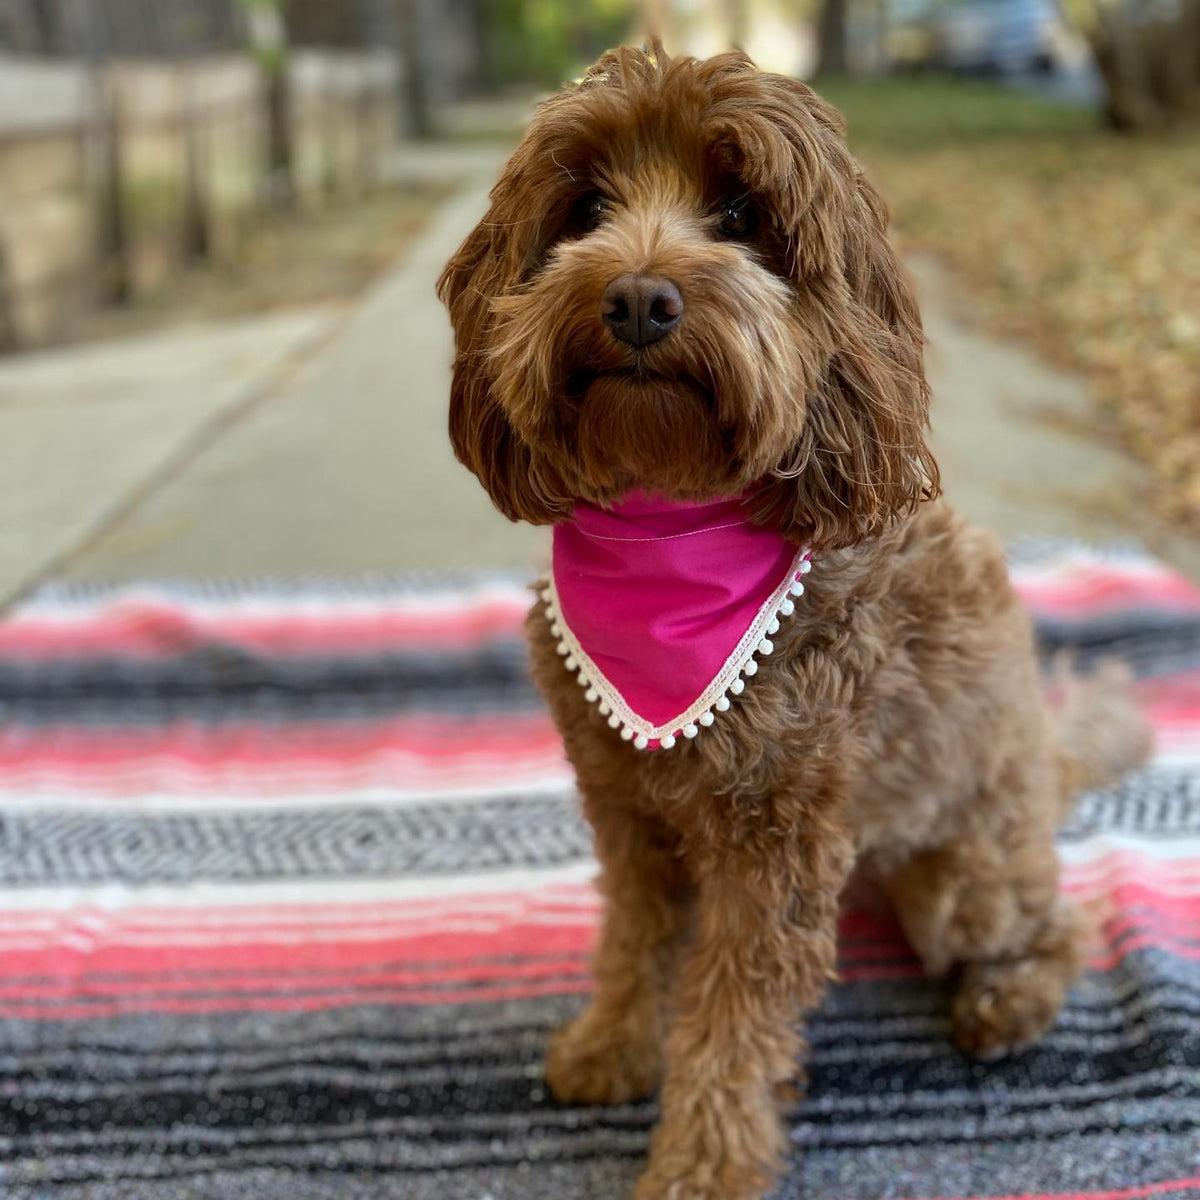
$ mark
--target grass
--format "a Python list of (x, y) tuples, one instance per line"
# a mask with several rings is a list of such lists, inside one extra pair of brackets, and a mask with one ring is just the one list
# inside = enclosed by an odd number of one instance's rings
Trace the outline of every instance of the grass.
[(1153, 472), (1159, 513), (1200, 532), (1200, 137), (1131, 139), (1103, 131), (1093, 113), (1037, 99), (997, 86), (917, 79), (846, 83), (822, 89), (847, 115), (851, 143), (888, 199), (902, 245), (937, 253), (973, 288), (984, 320), (998, 330), (1031, 339), (1047, 356), (1085, 372), (1097, 399), (1097, 424), (1112, 427)]
[(1095, 131), (1097, 116), (1087, 109), (1049, 102), (1031, 94), (990, 84), (935, 77), (831, 82), (819, 85), (820, 92), (840, 109), (848, 121), (850, 138), (856, 147), (864, 150), (874, 146), (923, 149), (987, 140), (1021, 138), (1053, 138)]

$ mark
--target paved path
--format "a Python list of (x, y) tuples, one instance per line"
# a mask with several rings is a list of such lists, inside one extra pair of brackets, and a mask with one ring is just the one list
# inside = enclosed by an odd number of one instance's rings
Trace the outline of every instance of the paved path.
[[(228, 426), (247, 405), (276, 388), (298, 356), (313, 352), (333, 326), (334, 313), (318, 309), (216, 327), (0, 359), (0, 606), (23, 587), (64, 565), (64, 560), (123, 515), (138, 497), (169, 485), (188, 458)], [(136, 524), (142, 512), (137, 508), (127, 519)]]
[(482, 183), (498, 166), (494, 153), (471, 185), (444, 206), (401, 265), (376, 283), (333, 337), (284, 384), (178, 470), (173, 478), (76, 557), (68, 573), (93, 578), (330, 573), (525, 564), (541, 544), (537, 532), (509, 525), (494, 514), (484, 493), (453, 459), (447, 438), (445, 414), (452, 347), (448, 323), (433, 293), (437, 272), (484, 209)]
[[(451, 336), (432, 287), (442, 264), (481, 212), (500, 157), (495, 151), (447, 149), (410, 156), (404, 169), (417, 173), (459, 172), (465, 183), (406, 257), (348, 312), (320, 311), (245, 323), (233, 328), (48, 354), (0, 366), (0, 598), (53, 571), (84, 580), (366, 572), (469, 566), (525, 567), (545, 554), (545, 532), (514, 526), (497, 515), (474, 480), (452, 460), (444, 428)], [(930, 336), (929, 368), (935, 391), (935, 437), (950, 497), (966, 513), (1006, 534), (1043, 533), (1098, 539), (1140, 535), (1199, 577), (1200, 555), (1190, 543), (1160, 539), (1122, 519), (1142, 474), (1124, 455), (1074, 430), (1087, 427), (1088, 397), (1078, 379), (1048, 368), (1022, 349), (974, 331), (957, 317), (953, 293), (930, 263), (914, 262)]]

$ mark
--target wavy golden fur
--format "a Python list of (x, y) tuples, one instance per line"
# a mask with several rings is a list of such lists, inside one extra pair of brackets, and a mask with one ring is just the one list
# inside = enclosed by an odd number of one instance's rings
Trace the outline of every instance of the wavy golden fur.
[[(1010, 588), (1000, 547), (937, 501), (938, 471), (926, 442), (928, 400), (917, 306), (887, 238), (885, 208), (846, 148), (839, 115), (801, 82), (760, 72), (740, 53), (698, 62), (624, 49), (604, 56), (580, 83), (542, 105), (494, 190), (489, 211), (445, 269), (439, 288), (457, 333), (450, 424), (454, 448), (509, 518), (541, 523), (567, 519), (577, 499), (604, 504), (634, 488), (684, 498), (750, 494), (756, 517), (817, 552), (808, 592), (749, 689), (713, 728), (669, 752), (639, 753), (615, 736), (564, 670), (541, 611), (529, 616), (534, 672), (561, 730), (595, 834), (606, 906), (590, 1007), (553, 1039), (546, 1068), (553, 1092), (564, 1102), (619, 1103), (661, 1086), (662, 1117), (637, 1194), (640, 1200), (759, 1197), (782, 1164), (786, 1143), (778, 1107), (798, 1069), (800, 1015), (817, 1004), (834, 967), (838, 901), (852, 881), (889, 901), (929, 971), (954, 976), (953, 1032), (962, 1048), (987, 1057), (1027, 1043), (1049, 1027), (1084, 957), (1085, 923), (1059, 892), (1053, 830), (1075, 787), (1099, 785), (1145, 758), (1150, 737), (1117, 678), (1075, 690), (1069, 712), (1049, 714), (1041, 697), (1028, 620)], [(672, 333), (640, 347), (615, 337), (604, 316), (606, 288), (628, 273), (672, 281), (686, 308)]]

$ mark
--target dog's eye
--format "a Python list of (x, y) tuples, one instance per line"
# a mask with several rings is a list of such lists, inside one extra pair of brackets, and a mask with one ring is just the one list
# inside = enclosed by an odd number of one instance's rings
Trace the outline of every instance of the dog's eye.
[(576, 230), (583, 233), (591, 232), (599, 226), (609, 208), (608, 198), (598, 191), (591, 191), (579, 197), (572, 206), (570, 216), (571, 226)]
[(725, 205), (719, 212), (718, 230), (724, 237), (743, 240), (752, 236), (758, 225), (758, 216), (752, 203), (748, 200), (739, 200)]

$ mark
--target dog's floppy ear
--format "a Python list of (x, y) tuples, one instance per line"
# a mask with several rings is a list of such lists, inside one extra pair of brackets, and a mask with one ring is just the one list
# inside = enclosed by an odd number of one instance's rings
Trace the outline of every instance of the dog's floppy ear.
[(569, 515), (570, 505), (553, 479), (547, 465), (536, 461), (529, 447), (522, 442), (493, 392), (488, 354), (488, 333), (494, 318), (491, 302), (513, 286), (527, 269), (542, 199), (528, 196), (524, 212), (519, 205), (521, 165), (515, 157), (493, 192), (490, 210), (444, 267), (436, 292), (448, 308), (456, 339), (450, 402), (449, 430), (456, 457), (477, 476), (498, 509), (510, 519), (545, 525)]
[(878, 534), (889, 522), (939, 493), (938, 467), (927, 444), (929, 394), (923, 367), (923, 339), (919, 314), (907, 278), (888, 240), (886, 207), (843, 145), (839, 116), (804, 85), (782, 80), (798, 120), (781, 122), (797, 162), (796, 178), (809, 181), (780, 205), (792, 251), (788, 267), (802, 304), (812, 312), (813, 325), (826, 325), (831, 353), (825, 373), (805, 400), (803, 429), (789, 456), (780, 464), (759, 495), (758, 516), (778, 525), (791, 538), (823, 548), (851, 545)]

